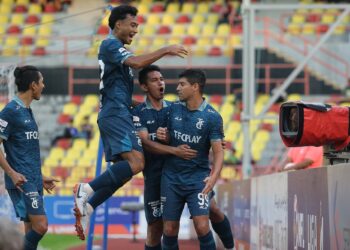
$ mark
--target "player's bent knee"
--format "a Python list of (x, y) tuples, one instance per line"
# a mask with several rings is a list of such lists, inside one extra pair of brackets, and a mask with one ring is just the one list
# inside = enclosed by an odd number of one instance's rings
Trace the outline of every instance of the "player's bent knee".
[(166, 235), (171, 236), (176, 236), (178, 233), (178, 223), (170, 222), (165, 222), (164, 225), (163, 233)]
[(33, 223), (32, 228), (33, 230), (42, 235), (44, 235), (48, 230), (48, 225), (47, 221), (45, 222), (46, 221), (41, 221), (39, 222)]

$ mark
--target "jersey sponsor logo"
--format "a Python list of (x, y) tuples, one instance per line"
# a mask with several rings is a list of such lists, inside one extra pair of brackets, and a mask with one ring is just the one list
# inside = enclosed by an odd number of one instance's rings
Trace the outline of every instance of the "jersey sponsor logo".
[(122, 47), (120, 49), (119, 47), (119, 52), (122, 53), (125, 51), (126, 51), (126, 49)]
[(145, 123), (150, 124), (154, 124), (155, 122), (155, 120), (147, 120), (147, 122)]
[(157, 218), (162, 216), (161, 209), (161, 204), (160, 200), (155, 200), (157, 201), (152, 201), (147, 204), (151, 207), (152, 211), (152, 215)]
[(26, 138), (28, 140), (35, 139), (39, 139), (39, 133), (36, 131), (28, 131), (30, 132), (25, 132)]
[(155, 141), (157, 137), (156, 134), (157, 133), (149, 133), (149, 138), (153, 141)]
[(208, 112), (213, 113), (215, 113), (215, 110), (209, 109), (208, 108)]
[(202, 128), (204, 124), (204, 120), (200, 118), (198, 118), (198, 122), (196, 124), (196, 128), (198, 129), (202, 129)]
[(173, 118), (178, 121), (182, 121), (182, 118), (177, 116), (178, 117)]
[(8, 122), (2, 119), (0, 119), (0, 125), (1, 127), (6, 128), (8, 124)]
[(32, 121), (29, 119), (27, 120), (25, 120), (24, 123), (30, 123)]
[(207, 209), (209, 206), (209, 196), (205, 194), (201, 193), (200, 194), (199, 192), (197, 196), (198, 200), (199, 209)]
[(202, 136), (194, 136), (182, 133), (178, 131), (174, 130), (174, 134), (176, 139), (180, 140), (186, 143), (199, 143), (200, 140)]

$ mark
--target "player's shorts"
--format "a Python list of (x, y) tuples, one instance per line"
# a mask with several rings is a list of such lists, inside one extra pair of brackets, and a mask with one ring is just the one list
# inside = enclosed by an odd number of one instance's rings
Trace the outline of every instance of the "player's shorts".
[(162, 219), (161, 207), (161, 203), (160, 199), (161, 195), (161, 182), (159, 177), (159, 180), (154, 180), (147, 182), (145, 182), (144, 193), (144, 207), (146, 219), (147, 223), (149, 224)]
[(26, 182), (21, 187), (23, 191), (22, 193), (19, 189), (8, 189), (8, 192), (13, 204), (17, 217), (21, 220), (25, 222), (29, 222), (29, 215), (46, 215), (43, 202), (43, 196), (42, 191), (38, 189), (36, 185)]
[(100, 131), (100, 133), (104, 148), (105, 156), (107, 162), (121, 160), (120, 154), (124, 152), (129, 152), (133, 150), (136, 150), (143, 153), (142, 148), (141, 139), (139, 138), (135, 128), (133, 124), (133, 117), (130, 115), (126, 115), (124, 116), (117, 116), (103, 117), (98, 119), (98, 124)]
[(196, 216), (209, 215), (210, 200), (208, 195), (203, 195), (201, 192), (205, 186), (205, 183), (199, 183), (183, 185), (175, 184), (167, 182), (166, 178), (162, 178), (161, 194), (161, 198), (162, 212), (163, 220), (179, 221), (185, 204), (186, 202), (190, 213), (192, 217)]

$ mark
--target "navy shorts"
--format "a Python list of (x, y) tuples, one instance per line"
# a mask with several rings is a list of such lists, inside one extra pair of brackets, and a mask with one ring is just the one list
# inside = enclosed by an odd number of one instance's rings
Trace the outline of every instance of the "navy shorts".
[(119, 155), (124, 152), (129, 152), (135, 150), (142, 152), (142, 147), (141, 140), (138, 136), (137, 132), (133, 124), (133, 117), (130, 115), (126, 115), (124, 116), (114, 116), (99, 118), (98, 123), (100, 133), (104, 148), (105, 156), (107, 162), (121, 160)]
[(29, 215), (46, 215), (44, 207), (42, 190), (38, 190), (37, 186), (33, 184), (26, 182), (21, 187), (23, 192), (17, 189), (8, 189), (8, 192), (13, 204), (17, 217), (21, 220), (25, 222), (29, 222)]
[(209, 196), (201, 193), (206, 183), (200, 183), (183, 185), (170, 183), (167, 182), (166, 178), (162, 178), (161, 197), (162, 215), (164, 220), (179, 221), (185, 204), (186, 202), (190, 213), (192, 217), (196, 216), (209, 215), (210, 201)]
[(162, 219), (161, 207), (161, 203), (160, 199), (161, 195), (161, 183), (159, 178), (159, 181), (155, 180), (152, 180), (152, 182), (145, 182), (144, 193), (144, 205), (146, 220), (148, 224), (149, 224)]

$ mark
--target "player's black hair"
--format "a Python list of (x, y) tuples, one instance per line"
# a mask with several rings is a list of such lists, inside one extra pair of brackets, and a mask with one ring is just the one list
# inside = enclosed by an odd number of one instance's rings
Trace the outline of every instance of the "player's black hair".
[(115, 24), (118, 20), (122, 20), (126, 19), (127, 15), (129, 14), (132, 16), (136, 16), (138, 12), (137, 8), (133, 7), (135, 6), (127, 5), (121, 5), (112, 9), (109, 19), (109, 21), (108, 23), (110, 28), (113, 30), (115, 26)]
[(39, 71), (36, 67), (28, 65), (26, 66), (20, 67), (16, 67), (16, 69), (14, 71), (15, 81), (15, 85), (16, 83), (19, 92), (26, 92), (29, 88), (31, 83), (33, 82), (38, 83), (40, 79)]
[(188, 82), (192, 85), (196, 83), (198, 83), (198, 84), (200, 88), (200, 92), (203, 93), (203, 90), (206, 83), (206, 76), (204, 71), (199, 69), (188, 69), (179, 74), (179, 78), (186, 78)]
[(139, 72), (138, 79), (140, 84), (147, 84), (148, 73), (155, 71), (160, 72), (161, 72), (160, 68), (156, 65), (150, 65), (145, 67)]

